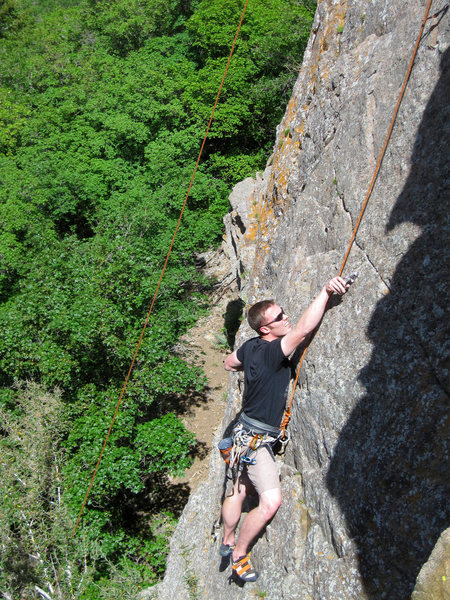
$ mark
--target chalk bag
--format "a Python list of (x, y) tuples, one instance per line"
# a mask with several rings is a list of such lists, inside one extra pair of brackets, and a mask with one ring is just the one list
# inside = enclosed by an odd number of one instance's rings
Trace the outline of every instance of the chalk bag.
[(230, 462), (230, 456), (233, 446), (233, 438), (229, 437), (222, 439), (218, 444), (218, 448), (220, 451), (222, 457), (228, 465)]

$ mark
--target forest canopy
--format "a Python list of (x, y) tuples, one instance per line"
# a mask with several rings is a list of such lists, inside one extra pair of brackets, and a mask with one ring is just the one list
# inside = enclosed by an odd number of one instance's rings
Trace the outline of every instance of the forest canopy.
[(169, 536), (176, 516), (168, 491), (168, 476), (182, 472), (190, 463), (195, 440), (173, 413), (175, 398), (202, 390), (205, 376), (177, 352), (177, 340), (204, 312), (209, 282), (195, 269), (195, 255), (219, 244), (231, 186), (264, 167), (273, 145), (276, 127), (285, 110), (309, 35), (314, 7), (313, 0), (250, 0), (217, 111), (143, 344), (84, 513), (77, 540), (71, 534), (161, 272), (244, 4), (243, 0), (0, 0), (0, 446), (4, 505), (0, 512), (0, 587), (8, 597), (35, 597), (39, 589), (54, 598), (125, 598), (125, 591), (156, 583), (164, 571)]

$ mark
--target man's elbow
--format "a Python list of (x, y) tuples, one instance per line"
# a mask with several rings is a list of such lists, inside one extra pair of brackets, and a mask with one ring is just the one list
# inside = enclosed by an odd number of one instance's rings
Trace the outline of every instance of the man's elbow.
[(225, 370), (233, 372), (241, 370), (242, 366), (239, 362), (234, 359), (232, 354), (226, 358), (224, 362), (224, 366)]
[(229, 357), (227, 357), (224, 362), (224, 368), (226, 371), (230, 371), (235, 370), (230, 362)]

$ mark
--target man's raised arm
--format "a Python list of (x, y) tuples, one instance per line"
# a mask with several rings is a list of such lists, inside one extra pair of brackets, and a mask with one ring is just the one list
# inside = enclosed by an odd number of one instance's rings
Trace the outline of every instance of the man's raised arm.
[(349, 286), (342, 277), (335, 277), (326, 284), (303, 314), (294, 327), (282, 338), (281, 345), (283, 353), (287, 356), (292, 353), (319, 324), (324, 314), (330, 296), (335, 293), (342, 295), (346, 292)]

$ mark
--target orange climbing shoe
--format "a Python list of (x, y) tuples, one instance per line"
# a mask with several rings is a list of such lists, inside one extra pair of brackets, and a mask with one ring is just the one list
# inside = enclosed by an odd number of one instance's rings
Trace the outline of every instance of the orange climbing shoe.
[(238, 579), (244, 582), (253, 582), (258, 579), (259, 575), (253, 568), (250, 562), (250, 554), (246, 554), (248, 555), (241, 556), (237, 561), (233, 561), (231, 554), (231, 562), (232, 570), (233, 574), (237, 576)]

